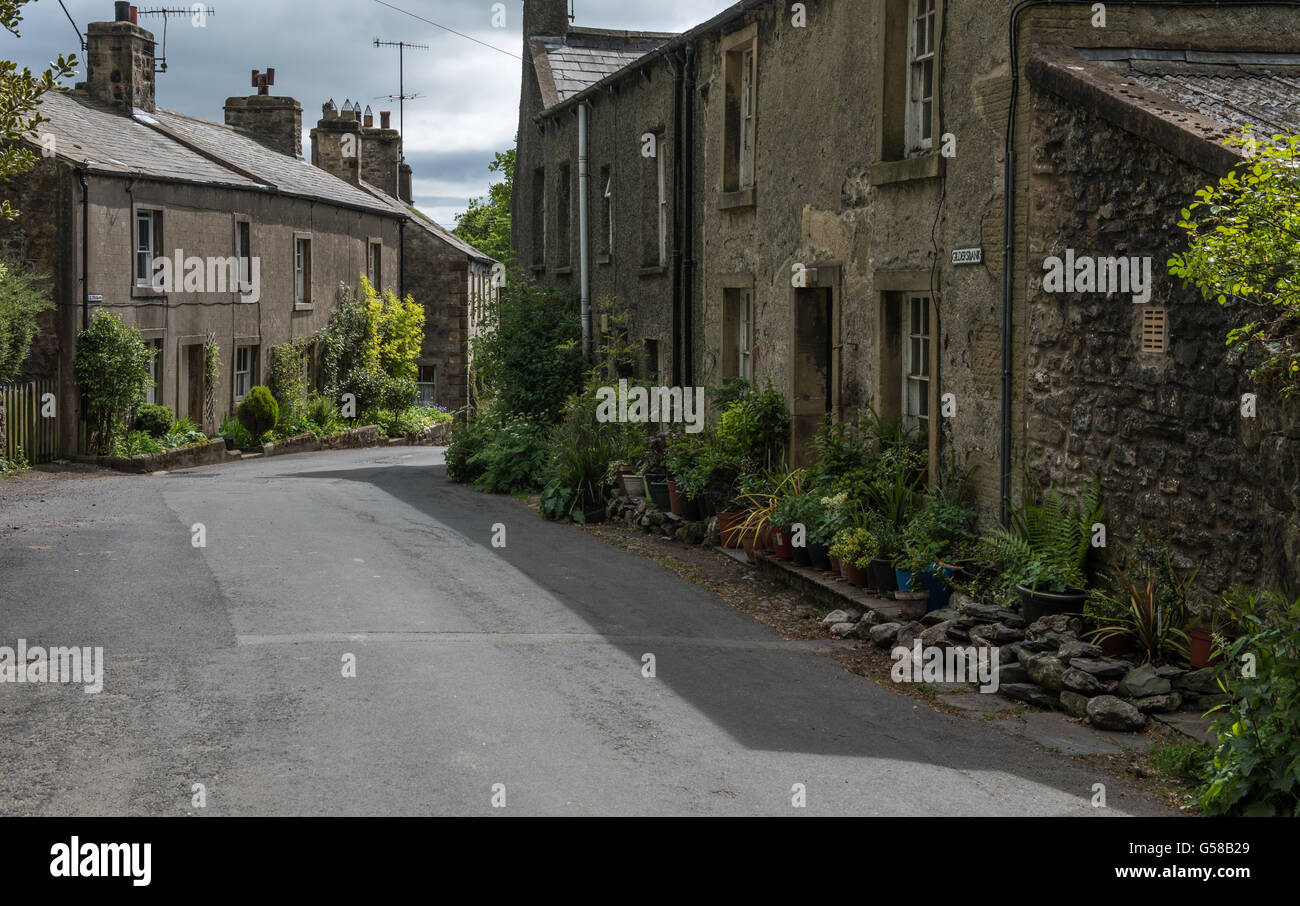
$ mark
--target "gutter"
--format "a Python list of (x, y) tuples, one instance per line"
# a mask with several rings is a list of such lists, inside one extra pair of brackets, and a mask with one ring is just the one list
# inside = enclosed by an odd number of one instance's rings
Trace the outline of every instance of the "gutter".
[(82, 292), (82, 331), (88, 330), (89, 287), (88, 283), (89, 269), (89, 245), (88, 236), (89, 222), (88, 199), (89, 188), (88, 175), (90, 169), (84, 164), (76, 168), (82, 190)]
[(672, 262), (672, 318), (673, 357), (672, 380), (673, 386), (682, 386), (684, 350), (685, 343), (683, 335), (683, 285), (682, 264), (683, 202), (684, 188), (682, 179), (684, 142), (682, 133), (683, 117), (683, 105), (682, 88), (684, 81), (684, 65), (677, 53), (667, 57), (673, 72), (673, 235)]

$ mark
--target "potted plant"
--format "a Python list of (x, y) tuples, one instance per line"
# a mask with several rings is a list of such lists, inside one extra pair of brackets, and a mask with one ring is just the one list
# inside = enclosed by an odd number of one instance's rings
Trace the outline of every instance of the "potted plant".
[(853, 585), (864, 588), (870, 586), (868, 568), (879, 548), (878, 538), (865, 527), (845, 528), (837, 535), (831, 548), (832, 555), (839, 559), (843, 565), (846, 579)]
[(740, 529), (742, 536), (752, 538), (760, 549), (769, 549), (778, 556), (785, 552), (784, 559), (789, 559), (789, 526), (777, 519), (784, 503), (802, 493), (805, 475), (805, 470), (799, 469), (791, 472), (775, 471), (766, 472), (761, 476), (746, 477), (741, 484), (741, 500), (747, 513)]
[(1100, 495), (1100, 479), (1095, 476), (1084, 491), (1079, 505), (1070, 503), (1056, 491), (1043, 492), (1028, 478), (1022, 501), (1011, 513), (1011, 528), (1000, 527), (979, 545), (979, 556), (994, 561), (1000, 569), (1000, 580), (1004, 587), (1019, 594), (1025, 619), (1030, 623), (1049, 614), (1082, 614), (1087, 597), (1086, 576), (1088, 560), (1092, 550), (1092, 528), (1105, 515)]
[(1094, 589), (1090, 596), (1099, 599), (1111, 598), (1102, 610), (1119, 615), (1102, 617), (1101, 626), (1090, 634), (1090, 638), (1099, 641), (1118, 636), (1127, 637), (1144, 662), (1164, 663), (1175, 657), (1184, 658), (1188, 657), (1187, 611), (1168, 595), (1162, 595), (1160, 575), (1150, 564), (1140, 564), (1136, 582), (1131, 580), (1122, 568), (1116, 567), (1118, 583), (1113, 589)]
[(671, 502), (667, 484), (668, 472), (666, 463), (668, 435), (664, 433), (658, 433), (651, 437), (647, 445), (640, 464), (647, 486), (649, 497), (660, 510), (666, 512), (671, 511)]
[(820, 497), (816, 491), (807, 491), (784, 500), (774, 512), (774, 517), (789, 531), (792, 561), (798, 566), (810, 566), (812, 562), (809, 553), (809, 540), (810, 528), (820, 517)]
[(1256, 612), (1269, 595), (1239, 584), (1226, 591), (1207, 609), (1197, 614), (1193, 626), (1189, 632), (1189, 661), (1194, 670), (1212, 666), (1222, 661), (1224, 651), (1230, 648), (1246, 622), (1245, 615)]

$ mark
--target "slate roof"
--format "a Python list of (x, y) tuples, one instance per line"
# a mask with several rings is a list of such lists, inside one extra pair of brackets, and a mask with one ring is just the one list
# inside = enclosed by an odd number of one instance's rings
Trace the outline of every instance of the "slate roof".
[(622, 69), (676, 37), (674, 33), (610, 31), (574, 28), (564, 37), (536, 36), (530, 40), (534, 65), (537, 69), (544, 107), (550, 107), (567, 99)]
[(408, 217), (411, 224), (423, 229), (446, 244), (474, 259), (486, 263), (496, 263), (494, 259), (480, 251), (459, 237), (439, 225), (425, 214), (414, 207), (398, 199), (388, 195), (381, 189), (362, 180), (361, 186), (378, 200), (383, 203), (396, 213)]
[(39, 125), (36, 136), (54, 135), (56, 156), (73, 164), (87, 163), (92, 172), (120, 175), (132, 174), (165, 181), (274, 192), (383, 213), (393, 213), (393, 208), (370, 193), (295, 157), (279, 153), (226, 126), (161, 109), (128, 117), (124, 112), (73, 93), (47, 93), (39, 109), (50, 121)]
[(1133, 50), (1129, 51), (1079, 51), (1083, 57), (1096, 60), (1123, 77), (1172, 99), (1203, 116), (1220, 122), (1235, 132), (1245, 125), (1255, 126), (1258, 134), (1300, 133), (1300, 54), (1279, 54)]

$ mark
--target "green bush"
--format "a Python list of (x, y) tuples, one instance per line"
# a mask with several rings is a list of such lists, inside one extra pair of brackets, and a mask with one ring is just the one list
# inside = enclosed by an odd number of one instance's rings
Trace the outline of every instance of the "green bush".
[(145, 404), (138, 409), (134, 421), (134, 429), (145, 432), (154, 438), (158, 438), (170, 433), (176, 421), (171, 410), (163, 405)]
[(1219, 682), (1222, 689), (1233, 697), (1230, 704), (1221, 707), (1214, 729), (1218, 737), (1207, 784), (1201, 794), (1201, 805), (1206, 815), (1272, 816), (1281, 815), (1300, 817), (1300, 601), (1278, 592), (1268, 594), (1268, 610), (1242, 615), (1247, 631), (1226, 651)]
[(582, 385), (583, 367), (580, 347), (581, 327), (577, 305), (568, 293), (536, 283), (531, 277), (516, 271), (508, 275), (497, 305), (491, 308), (479, 334), (472, 342), (476, 374), (503, 411), (550, 423), (557, 421), (569, 398)]
[(251, 434), (237, 419), (227, 416), (221, 424), (220, 436), (224, 438), (228, 449), (237, 450), (248, 450), (254, 446)]
[(270, 371), (267, 385), (276, 400), (282, 414), (300, 412), (307, 404), (307, 370), (309, 342), (305, 337), (272, 346), (270, 350)]
[(488, 416), (471, 414), (465, 421), (456, 423), (445, 456), (448, 475), (451, 479), (460, 483), (472, 483), (485, 471), (485, 466), (479, 456), (489, 439), (491, 432)]
[(483, 447), (476, 455), (475, 467), (482, 466), (482, 471), (474, 481), (476, 488), (489, 493), (512, 494), (536, 490), (540, 486), (539, 477), (547, 455), (547, 433), (544, 425), (519, 416), (510, 416), (491, 429)]
[(279, 408), (269, 389), (264, 386), (254, 386), (237, 409), (237, 416), (240, 422), (248, 431), (255, 442), (259, 441), (265, 433), (275, 427), (279, 418)]
[(356, 369), (338, 385), (339, 398), (349, 393), (355, 397), (357, 413), (364, 414), (382, 409), (392, 411), (404, 411), (412, 406), (418, 398), (419, 392), (416, 383), (406, 378), (390, 376), (379, 370), (367, 369)]
[(114, 446), (114, 451), (117, 455), (128, 457), (144, 454), (152, 454), (160, 452), (165, 448), (160, 442), (145, 431), (131, 431), (123, 437), (119, 437)]
[(151, 377), (153, 354), (145, 345), (138, 331), (110, 313), (102, 310), (95, 313), (87, 330), (80, 332), (77, 339), (74, 367), (78, 387), (87, 404), (90, 430), (88, 442), (91, 449), (101, 453), (107, 453), (122, 427), (127, 413), (135, 410), (144, 402)]
[(15, 379), (29, 351), (31, 342), (38, 332), (38, 314), (53, 307), (50, 297), (36, 285), (44, 278), (30, 274), (21, 266), (15, 263), (0, 261), (0, 385), (9, 383)]

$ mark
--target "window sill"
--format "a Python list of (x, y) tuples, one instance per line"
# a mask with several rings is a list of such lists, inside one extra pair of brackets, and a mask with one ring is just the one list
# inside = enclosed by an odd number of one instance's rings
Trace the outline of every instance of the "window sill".
[(873, 186), (935, 178), (941, 177), (944, 173), (943, 157), (938, 153), (932, 152), (923, 156), (895, 161), (881, 161), (872, 165), (870, 179)]
[(314, 302), (294, 302), (294, 311), (310, 311), (314, 310)]
[(755, 206), (755, 188), (751, 186), (737, 191), (724, 192), (720, 195), (718, 205), (719, 209), (724, 210), (736, 209)]
[(535, 274), (541, 274), (545, 272), (546, 268), (545, 263), (535, 263), (529, 266), (529, 270)]
[(132, 298), (166, 298), (168, 293), (164, 290), (150, 285), (133, 285), (131, 294)]
[(635, 270), (636, 276), (645, 277), (661, 276), (667, 273), (668, 269), (666, 265), (650, 265), (640, 267)]
[(608, 265), (612, 264), (612, 256), (607, 254), (598, 255), (595, 260), (597, 265)]
[(572, 266), (564, 266), (555, 269), (553, 273), (557, 275), (569, 275), (573, 273), (573, 269)]

